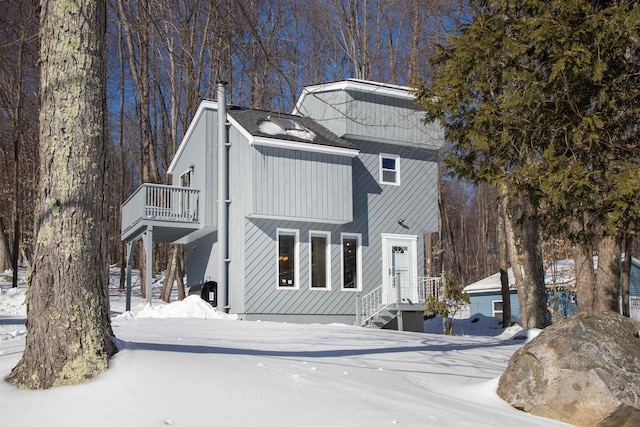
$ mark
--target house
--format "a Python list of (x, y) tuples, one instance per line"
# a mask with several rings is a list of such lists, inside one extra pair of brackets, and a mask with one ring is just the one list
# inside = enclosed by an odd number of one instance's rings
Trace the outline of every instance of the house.
[[(560, 319), (570, 317), (578, 313), (578, 304), (575, 286), (575, 276), (573, 259), (556, 261), (545, 273), (545, 280), (547, 291), (547, 302), (552, 319)], [(489, 316), (501, 317), (502, 313), (502, 303), (500, 275), (497, 273), (465, 287), (464, 291), (469, 294), (471, 313), (479, 313)], [(640, 260), (632, 258), (630, 282), (630, 291), (629, 302), (631, 318), (640, 321)], [(508, 269), (508, 273), (510, 288), (511, 316), (520, 317), (520, 306), (514, 277), (511, 269)], [(597, 257), (594, 257), (594, 263), (597, 263)]]
[[(479, 313), (489, 317), (501, 317), (503, 313), (503, 301), (501, 291), (500, 273), (497, 273), (466, 286), (463, 291), (467, 293), (470, 301), (469, 306), (471, 314)], [(517, 290), (515, 287), (515, 280), (511, 267), (508, 270), (508, 276), (510, 288), (510, 305), (512, 317), (520, 317), (520, 311)]]
[(437, 288), (438, 278), (424, 278), (424, 234), (438, 231), (437, 154), (443, 143), (443, 130), (436, 124), (425, 124), (409, 88), (354, 79), (305, 87), (291, 115), (226, 105), (226, 86), (218, 85), (218, 101), (202, 101), (169, 167), (172, 186), (144, 184), (122, 205), (122, 240), (127, 242), (130, 261), (132, 244), (141, 238), (149, 254), (154, 241), (186, 244), (187, 286), (213, 281), (217, 283), (215, 305), (242, 318), (297, 322), (319, 322), (368, 323), (376, 313), (404, 319), (405, 329), (421, 329), (423, 308), (419, 303)]

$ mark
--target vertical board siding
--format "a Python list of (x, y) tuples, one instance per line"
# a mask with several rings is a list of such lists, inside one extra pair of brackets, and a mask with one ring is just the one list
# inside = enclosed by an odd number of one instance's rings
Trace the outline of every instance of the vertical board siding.
[(206, 110), (207, 129), (206, 138), (207, 151), (206, 155), (208, 168), (203, 172), (207, 177), (206, 184), (207, 192), (207, 196), (205, 200), (206, 204), (205, 221), (205, 226), (210, 227), (217, 227), (218, 220), (217, 199), (217, 195), (218, 191), (217, 186), (218, 154), (218, 137), (217, 133), (218, 119), (218, 115), (217, 110)]
[(305, 96), (304, 104), (299, 106), (299, 114), (313, 119), (340, 137), (345, 135), (347, 123), (344, 117), (348, 117), (350, 105), (346, 91), (331, 91), (329, 92), (316, 93)]
[(350, 113), (345, 117), (346, 125), (346, 134), (363, 138), (422, 144), (433, 147), (441, 147), (444, 135), (438, 125), (430, 124), (425, 126), (422, 122), (424, 114), (412, 100), (394, 97), (390, 97), (371, 92), (348, 91)]
[(216, 271), (212, 268), (215, 264), (215, 246), (217, 239), (217, 233), (211, 233), (193, 242), (187, 244), (185, 250), (186, 256), (187, 286), (195, 285), (203, 282), (206, 280), (217, 280)]
[(251, 194), (253, 193), (252, 176), (255, 166), (252, 162), (251, 154), (253, 150), (244, 136), (236, 129), (232, 127), (229, 131), (229, 140), (230, 144), (229, 153), (229, 197), (231, 201), (229, 205), (229, 265), (228, 276), (229, 284), (228, 299), (231, 313), (243, 313), (245, 309), (245, 271), (246, 259), (244, 235), (245, 231), (245, 217), (251, 203)]
[(421, 144), (435, 148), (441, 147), (444, 140), (442, 128), (436, 123), (423, 124), (424, 112), (420, 110), (412, 100), (386, 96), (370, 92), (361, 92), (353, 90), (315, 93), (311, 96), (306, 96), (303, 105), (299, 106), (299, 113), (312, 118), (339, 136), (349, 136), (361, 139), (383, 140)]
[(280, 148), (257, 146), (253, 152), (254, 159), (253, 178), (253, 202), (249, 215), (310, 220), (321, 222), (349, 222), (352, 218), (352, 206), (349, 202), (352, 192), (351, 165), (352, 158), (343, 156), (315, 153)]
[(184, 140), (180, 144), (186, 144), (181, 156), (176, 162), (172, 179), (172, 185), (180, 187), (180, 176), (193, 165), (193, 173), (191, 187), (200, 190), (200, 210), (201, 220), (204, 227), (214, 227), (217, 221), (217, 212), (215, 205), (217, 191), (215, 171), (217, 166), (216, 157), (216, 140), (215, 132), (216, 120), (216, 110), (206, 109), (198, 118), (189, 141)]

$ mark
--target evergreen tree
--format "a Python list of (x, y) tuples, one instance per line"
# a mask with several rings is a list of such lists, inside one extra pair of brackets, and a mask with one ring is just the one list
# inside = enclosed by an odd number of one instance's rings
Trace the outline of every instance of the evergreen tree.
[[(506, 184), (510, 193), (523, 199), (522, 222), (539, 221), (545, 232), (569, 237), (593, 271), (590, 258), (592, 243), (611, 239), (616, 242), (623, 231), (639, 231), (640, 206), (633, 194), (640, 181), (638, 162), (638, 142), (635, 129), (638, 118), (638, 30), (640, 26), (640, 9), (635, 2), (555, 1), (478, 0), (474, 2), (475, 18), (447, 47), (442, 47), (434, 62), (441, 69), (433, 86), (420, 88), (419, 100), (427, 109), (428, 119), (438, 118), (445, 126), (447, 138), (453, 143), (446, 162), (456, 174), (480, 181)], [(594, 274), (592, 278), (579, 280), (579, 302), (581, 310), (589, 312), (613, 309), (610, 305), (596, 307)], [(607, 280), (597, 298), (617, 294), (616, 280)], [(615, 264), (608, 254), (603, 266), (613, 272)], [(606, 244), (602, 253), (615, 254), (615, 245)]]

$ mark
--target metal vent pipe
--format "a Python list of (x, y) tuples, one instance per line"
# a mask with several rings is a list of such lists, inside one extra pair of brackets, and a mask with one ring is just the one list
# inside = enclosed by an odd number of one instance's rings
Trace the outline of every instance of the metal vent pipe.
[(229, 212), (229, 157), (228, 126), (226, 108), (226, 82), (218, 82), (217, 87), (218, 127), (218, 144), (217, 148), (218, 166), (217, 172), (218, 180), (217, 195), (218, 193), (217, 210), (218, 272), (217, 307), (218, 311), (227, 312), (228, 306), (228, 288), (229, 238), (228, 234)]

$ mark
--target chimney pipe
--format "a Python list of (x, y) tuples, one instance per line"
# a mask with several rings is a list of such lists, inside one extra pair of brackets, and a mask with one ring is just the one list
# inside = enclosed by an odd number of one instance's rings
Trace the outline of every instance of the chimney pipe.
[(227, 312), (228, 308), (228, 268), (229, 238), (228, 234), (229, 212), (229, 158), (228, 125), (226, 109), (226, 82), (218, 82), (217, 87), (218, 125), (218, 144), (217, 148), (218, 166), (217, 174), (218, 180), (217, 195), (218, 193), (217, 209), (218, 262), (217, 309), (221, 312)]

